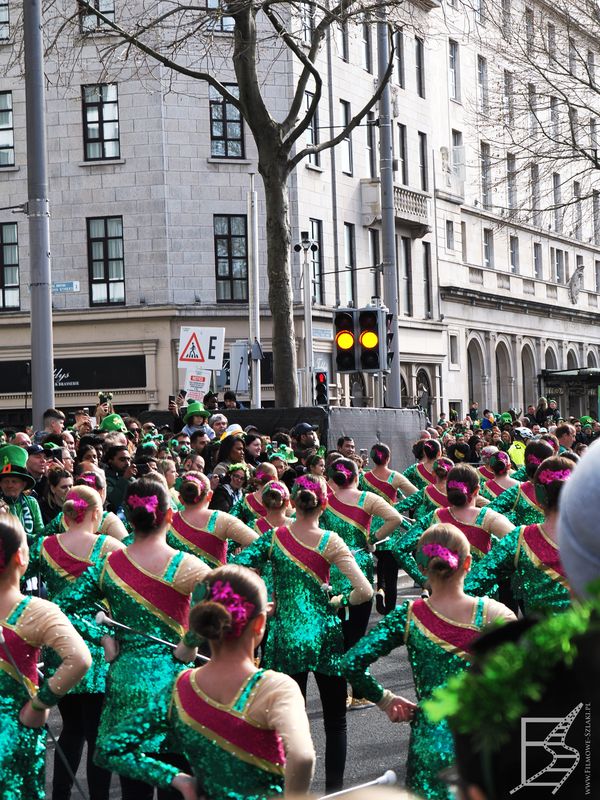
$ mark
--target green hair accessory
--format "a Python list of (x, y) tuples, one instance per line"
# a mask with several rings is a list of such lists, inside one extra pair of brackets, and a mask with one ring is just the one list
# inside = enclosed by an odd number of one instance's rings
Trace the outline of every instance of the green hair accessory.
[[(429, 719), (436, 723), (447, 719), (451, 727), (461, 734), (476, 734), (481, 750), (495, 751), (509, 739), (511, 732), (530, 704), (540, 699), (557, 665), (562, 662), (570, 665), (577, 654), (575, 638), (589, 631), (591, 619), (600, 612), (600, 599), (578, 606), (535, 624), (515, 642), (504, 643), (482, 658), (481, 668), (464, 672), (450, 679), (446, 685), (435, 690), (431, 699), (424, 702), (423, 707)], [(600, 580), (592, 585), (596, 598), (600, 597)]]

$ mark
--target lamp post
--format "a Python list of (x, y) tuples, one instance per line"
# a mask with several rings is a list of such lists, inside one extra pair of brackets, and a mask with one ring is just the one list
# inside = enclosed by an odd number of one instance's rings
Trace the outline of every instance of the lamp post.
[(23, 8), (26, 110), (27, 156), (28, 190), (27, 213), (29, 224), (30, 266), (32, 412), (34, 429), (41, 429), (43, 411), (54, 406), (54, 383), (50, 243), (45, 104), (42, 19), (41, 0), (25, 0)]
[(294, 250), (298, 252), (303, 251), (303, 286), (305, 349), (305, 406), (313, 404), (313, 340), (312, 317), (312, 300), (309, 253), (318, 251), (318, 244), (310, 238), (309, 232), (302, 230), (300, 243), (294, 245)]

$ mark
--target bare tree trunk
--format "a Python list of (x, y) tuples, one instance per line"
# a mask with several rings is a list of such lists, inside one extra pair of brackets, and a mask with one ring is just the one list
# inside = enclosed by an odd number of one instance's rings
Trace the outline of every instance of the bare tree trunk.
[(273, 346), (275, 403), (277, 407), (296, 407), (298, 403), (297, 363), (296, 358), (296, 341), (294, 327), (290, 250), (291, 238), (288, 213), (287, 164), (287, 156), (280, 161), (276, 155), (269, 158), (269, 163), (265, 165), (262, 157), (258, 166), (264, 182), (266, 207), (267, 259), (267, 269), (269, 284), (269, 303), (272, 316), (272, 334)]

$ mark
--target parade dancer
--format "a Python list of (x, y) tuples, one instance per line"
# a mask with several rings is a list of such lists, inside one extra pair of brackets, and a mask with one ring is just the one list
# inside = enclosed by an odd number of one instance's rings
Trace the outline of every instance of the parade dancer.
[(526, 481), (512, 487), (505, 491), (490, 503), (490, 508), (506, 516), (515, 527), (543, 522), (543, 511), (536, 498), (535, 490), (532, 479), (539, 465), (546, 459), (554, 455), (554, 450), (548, 442), (541, 440), (537, 440), (527, 443), (524, 454), (524, 464), (527, 477)]
[[(107, 660), (111, 662), (108, 675), (106, 697), (98, 737), (98, 747), (103, 737), (111, 733), (118, 722), (137, 710), (144, 708), (157, 696), (165, 699), (160, 713), (167, 714), (165, 693), (175, 677), (185, 666), (177, 661), (167, 646), (139, 634), (147, 634), (175, 643), (183, 637), (187, 625), (192, 589), (210, 571), (207, 565), (192, 555), (175, 550), (166, 544), (166, 531), (172, 519), (169, 494), (164, 482), (152, 477), (144, 477), (127, 486), (124, 502), (128, 520), (134, 531), (134, 542), (126, 548), (114, 552), (87, 569), (80, 578), (58, 596), (57, 601), (68, 614), (75, 615), (80, 608), (107, 601), (113, 618), (122, 624), (131, 626), (132, 632), (122, 631), (114, 639), (106, 627), (81, 626), (82, 634), (92, 642), (103, 645)], [(121, 778), (122, 800), (145, 800), (153, 797), (153, 787), (139, 781)], [(162, 753), (171, 745), (158, 735), (148, 741), (148, 753)]]
[(360, 488), (373, 492), (377, 494), (393, 505), (404, 497), (414, 494), (418, 489), (401, 473), (390, 469), (391, 451), (389, 447), (381, 442), (372, 447), (369, 456), (374, 465), (373, 469), (362, 474), (360, 481)]
[(401, 645), (407, 646), (419, 704), (412, 721), (407, 768), (407, 786), (428, 800), (450, 800), (453, 796), (437, 774), (453, 764), (454, 758), (452, 735), (445, 722), (431, 724), (421, 709), (422, 703), (432, 696), (433, 691), (469, 666), (471, 644), (489, 622), (496, 619), (513, 620), (514, 616), (508, 608), (489, 598), (476, 599), (465, 594), (463, 584), (472, 560), (469, 543), (464, 535), (454, 525), (436, 524), (422, 534), (417, 544), (418, 557), (431, 589), (431, 598), (407, 601), (389, 614), (343, 657), (343, 671), (356, 690), (377, 704), (392, 722), (408, 721), (414, 714), (404, 699), (383, 688), (369, 672), (368, 666)]
[(413, 450), (415, 457), (419, 459), (418, 463), (412, 465), (403, 472), (404, 477), (408, 479), (417, 489), (423, 489), (429, 484), (435, 484), (435, 474), (433, 471), (433, 465), (436, 459), (442, 455), (442, 448), (440, 442), (436, 439), (429, 439), (427, 440), (420, 440), (414, 445)]
[(533, 479), (537, 500), (544, 512), (544, 522), (518, 527), (494, 545), (489, 553), (474, 566), (466, 581), (466, 591), (476, 595), (492, 593), (502, 579), (511, 578), (511, 584), (515, 599), (519, 601), (524, 613), (547, 613), (565, 610), (570, 607), (571, 600), (568, 582), (560, 560), (557, 540), (558, 508), (560, 494), (574, 467), (573, 461), (560, 457), (551, 457), (542, 462), (536, 471)]
[(519, 486), (519, 481), (511, 477), (511, 464), (510, 459), (507, 453), (503, 451), (498, 451), (489, 458), (489, 467), (492, 473), (493, 477), (485, 481), (481, 490), (481, 494), (489, 500), (493, 500), (507, 490), (515, 486)]
[[(214, 800), (263, 800), (293, 793), (305, 794), (309, 788), (315, 757), (303, 698), (296, 682), (285, 674), (256, 668), (253, 656), (265, 632), (267, 599), (264, 583), (251, 571), (232, 564), (213, 572), (199, 588), (198, 597), (203, 596), (190, 612), (190, 628), (198, 637), (209, 640), (212, 661), (200, 669), (186, 670), (176, 678), (170, 694), (169, 717), (156, 717), (153, 706), (122, 722), (100, 745), (100, 755), (114, 770), (133, 778), (148, 781), (164, 789), (176, 788), (186, 797), (206, 796)], [(194, 777), (178, 772), (177, 768), (148, 755), (148, 742), (156, 733), (171, 736), (189, 763)]]
[[(58, 705), (62, 720), (62, 728), (58, 744), (68, 763), (67, 769), (57, 750), (54, 757), (52, 800), (69, 800), (73, 782), (72, 776), (77, 773), (84, 745), (87, 741), (87, 777), (91, 800), (108, 800), (111, 774), (93, 764), (93, 757), (104, 696), (108, 667), (101, 647), (90, 643), (89, 648), (92, 655), (92, 666), (81, 681), (65, 696), (59, 700)], [(73, 487), (66, 496), (62, 513), (67, 532), (38, 539), (31, 551), (31, 562), (35, 564), (51, 600), (95, 563), (110, 553), (124, 546), (117, 540), (104, 534), (95, 535), (103, 513), (99, 493), (87, 486)], [(52, 675), (57, 665), (57, 659), (53, 652), (44, 652), (46, 675)], [(77, 617), (85, 616), (92, 624), (97, 610), (78, 608)]]
[(490, 550), (493, 542), (509, 533), (514, 527), (507, 518), (492, 510), (490, 504), (479, 509), (476, 503), (480, 485), (477, 471), (469, 465), (454, 466), (448, 475), (446, 487), (450, 505), (446, 508), (440, 508), (411, 527), (408, 532), (397, 532), (392, 538), (391, 549), (400, 564), (417, 583), (424, 585), (426, 580), (419, 567), (414, 555), (415, 548), (423, 532), (432, 525), (440, 523), (456, 526), (466, 537), (469, 542), (473, 560), (477, 561)]
[(483, 486), (486, 481), (494, 479), (495, 474), (490, 465), (490, 461), (492, 457), (500, 451), (497, 446), (489, 445), (482, 448), (480, 455), (481, 461), (482, 463), (476, 468), (480, 476), (480, 482)]
[[(379, 443), (371, 447), (370, 458), (375, 466), (371, 471), (362, 474), (359, 481), (359, 487), (379, 495), (398, 511), (400, 511), (400, 505), (406, 499), (419, 496), (419, 491), (404, 475), (389, 468), (391, 452), (387, 445)], [(375, 551), (376, 559), (376, 574), (377, 590), (375, 595), (376, 609), (382, 615), (395, 607), (397, 596), (398, 563), (390, 552), (387, 541), (376, 545)], [(385, 520), (377, 516), (372, 519), (370, 533), (372, 541)]]
[[(402, 526), (402, 518), (391, 505), (375, 493), (358, 490), (358, 468), (354, 461), (340, 457), (330, 465), (327, 473), (332, 492), (329, 497), (329, 503), (319, 520), (319, 525), (322, 529), (335, 531), (343, 540), (350, 549), (369, 583), (373, 586), (374, 572), (374, 564), (371, 549), (371, 526), (374, 516), (385, 520), (375, 534), (375, 541), (386, 538)], [(373, 600), (369, 600), (359, 606), (349, 609), (347, 617), (343, 623), (345, 649), (349, 649), (363, 636), (367, 628)], [(343, 594), (349, 590), (348, 581), (336, 570), (332, 570), (331, 579), (332, 591), (334, 595)]]
[(239, 502), (235, 504), (231, 511), (232, 516), (238, 517), (243, 522), (249, 525), (256, 519), (266, 516), (266, 510), (262, 502), (261, 497), (262, 488), (270, 481), (278, 479), (278, 472), (274, 465), (267, 462), (258, 466), (253, 478), (257, 488), (254, 492), (245, 494)]
[(240, 520), (223, 511), (208, 509), (212, 494), (208, 478), (200, 472), (188, 472), (182, 476), (179, 492), (179, 496), (183, 506), (183, 510), (174, 514), (171, 524), (167, 532), (167, 543), (173, 548), (196, 556), (212, 568), (224, 565), (227, 561), (227, 548), (230, 541), (237, 547), (245, 547), (257, 538), (257, 534)]
[[(25, 532), (19, 521), (9, 514), (0, 514), (0, 658), (0, 796), (5, 800), (43, 800), (45, 793), (46, 724), (50, 708), (81, 680), (91, 664), (91, 656), (84, 642), (63, 613), (52, 603), (41, 598), (23, 595), (20, 590), (21, 579), (27, 569), (29, 554)], [(55, 651), (60, 662), (52, 675), (39, 686), (37, 666), (42, 647)]]
[[(270, 620), (264, 660), (264, 665), (293, 676), (306, 696), (308, 671), (313, 671), (320, 693), (326, 737), (325, 769), (327, 790), (331, 792), (340, 789), (343, 783), (347, 744), (346, 721), (346, 680), (340, 676), (340, 660), (344, 648), (341, 622), (337, 614), (339, 607), (360, 605), (372, 598), (372, 589), (347, 546), (335, 532), (322, 530), (319, 526), (319, 518), (327, 505), (327, 486), (321, 477), (305, 475), (296, 480), (291, 494), (297, 518), (288, 524), (266, 533), (236, 557), (236, 562), (261, 571), (270, 560), (272, 565), (275, 603), (274, 615)], [(330, 570), (334, 564), (348, 580), (348, 592), (331, 597)]]
[(446, 484), (449, 472), (455, 466), (451, 459), (444, 457), (439, 457), (433, 464), (432, 470), (435, 476), (435, 482), (428, 485), (413, 495), (404, 499), (397, 504), (397, 510), (402, 513), (417, 521), (430, 514), (437, 509), (447, 507), (449, 503), (447, 496)]
[[(106, 498), (106, 480), (102, 471), (91, 470), (81, 473), (74, 481), (74, 486), (88, 486), (97, 491), (100, 496), (103, 509), (99, 523), (97, 533), (108, 535), (120, 541), (124, 540), (128, 535), (127, 529), (117, 515), (104, 509)], [(63, 532), (67, 529), (62, 511), (45, 526), (43, 531), (44, 537)]]

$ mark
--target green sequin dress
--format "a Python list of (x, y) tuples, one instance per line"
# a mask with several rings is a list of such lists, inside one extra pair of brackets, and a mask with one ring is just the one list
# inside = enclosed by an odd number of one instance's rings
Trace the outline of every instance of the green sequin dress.
[(541, 508), (537, 503), (533, 485), (529, 480), (508, 489), (489, 504), (489, 508), (502, 514), (516, 527), (523, 525), (530, 525), (544, 522), (544, 515)]
[(100, 760), (106, 761), (114, 771), (133, 779), (145, 781), (166, 790), (180, 770), (148, 755), (148, 743), (157, 735), (171, 738), (179, 752), (184, 755), (202, 788), (201, 795), (216, 800), (265, 800), (283, 795), (285, 753), (276, 731), (263, 728), (252, 721), (247, 712), (248, 705), (260, 684), (273, 678), (273, 673), (260, 670), (248, 677), (231, 704), (223, 705), (212, 700), (199, 687), (195, 680), (197, 670), (186, 670), (176, 679), (171, 690), (168, 716), (157, 715), (154, 703), (120, 724), (99, 745)]
[[(276, 604), (275, 615), (270, 619), (264, 659), (265, 667), (291, 675), (308, 670), (328, 675), (339, 675), (340, 658), (343, 651), (343, 640), (341, 622), (336, 613), (329, 604), (329, 596), (322, 586), (327, 583), (327, 565), (323, 554), (332, 532), (324, 531), (317, 549), (307, 548), (299, 543), (286, 527), (267, 532), (235, 557), (233, 562), (262, 572), (269, 561), (272, 566), (273, 587)], [(285, 543), (279, 536), (279, 531), (287, 531)]]
[(541, 525), (536, 524), (517, 528), (495, 543), (490, 552), (471, 569), (465, 580), (465, 592), (475, 595), (491, 594), (495, 592), (500, 581), (510, 577), (513, 593), (520, 602), (525, 614), (536, 613), (546, 614), (564, 611), (571, 606), (569, 585), (560, 561), (558, 548), (545, 534)]
[[(100, 560), (108, 535), (102, 535), (97, 537), (87, 559), (81, 559), (74, 556), (60, 544), (60, 537), (50, 536), (38, 540), (30, 551), (30, 561), (38, 565), (39, 573), (46, 587), (48, 599), (54, 601), (59, 594), (68, 587), (93, 564)], [(70, 692), (71, 694), (94, 693), (105, 693), (106, 679), (109, 666), (104, 657), (104, 651), (101, 646), (88, 640), (87, 644), (92, 656), (92, 665), (80, 682)], [(99, 609), (92, 605), (86, 608), (78, 606), (76, 616), (68, 615), (75, 628), (81, 627), (80, 619), (84, 619), (89, 626), (95, 627), (95, 617)], [(43, 655), (47, 677), (52, 675), (60, 662), (57, 655), (53, 650), (45, 649)]]
[[(0, 646), (0, 796), (5, 800), (43, 800), (45, 796), (44, 780), (45, 772), (46, 729), (33, 729), (23, 726), (18, 719), (20, 710), (29, 698), (29, 693), (14, 671), (2, 646)], [(0, 628), (20, 670), (25, 675), (32, 694), (37, 683), (36, 670), (39, 652), (18, 635), (17, 628), (19, 620), (28, 604), (35, 599), (29, 596), (23, 599), (5, 620), (1, 621)]]
[(420, 461), (408, 467), (402, 474), (418, 489), (424, 489), (427, 485), (435, 483), (436, 477), (434, 473), (430, 473)]
[[(352, 507), (338, 500), (334, 495), (330, 496), (329, 505), (319, 518), (319, 527), (325, 531), (333, 531), (339, 535), (348, 547), (355, 558), (359, 567), (372, 586), (374, 581), (374, 561), (370, 546), (372, 516), (363, 510), (367, 492), (362, 491), (356, 505)], [(332, 566), (330, 579), (332, 595), (347, 594), (351, 589), (349, 581), (336, 567)], [(349, 514), (355, 514), (357, 519), (350, 518)]]
[[(480, 599), (475, 607), (472, 622), (468, 624), (456, 623), (433, 610), (428, 600), (407, 601), (389, 614), (343, 657), (342, 670), (359, 695), (377, 703), (383, 698), (384, 689), (369, 672), (368, 666), (401, 645), (406, 644), (419, 705), (430, 698), (434, 690), (469, 666), (468, 653), (470, 643), (480, 633), (486, 622), (486, 599)], [(431, 723), (419, 707), (411, 724), (406, 784), (409, 789), (428, 800), (452, 800), (453, 795), (444, 783), (437, 778), (439, 771), (452, 765), (454, 761), (454, 749), (451, 731), (445, 722)]]
[[(167, 715), (168, 689), (175, 678), (186, 666), (175, 659), (169, 647), (128, 631), (88, 624), (76, 617), (80, 608), (100, 607), (108, 602), (112, 618), (137, 630), (177, 644), (187, 628), (191, 592), (194, 584), (209, 574), (206, 565), (189, 555), (179, 551), (173, 555), (159, 579), (136, 565), (126, 549), (115, 551), (88, 568), (81, 577), (57, 596), (56, 602), (68, 616), (73, 618), (75, 626), (86, 640), (98, 646), (103, 635), (115, 636), (119, 645), (119, 654), (109, 667), (106, 688), (106, 700), (100, 723), (98, 740), (109, 734), (120, 721), (133, 712), (146, 707), (153, 698), (160, 698), (160, 713)], [(161, 734), (148, 743), (148, 752), (171, 750)], [(182, 577), (177, 575), (181, 567)]]
[(480, 559), (490, 548), (493, 543), (497, 541), (497, 537), (485, 530), (483, 526), (485, 516), (491, 505), (481, 507), (473, 524), (469, 525), (461, 522), (453, 516), (450, 508), (438, 509), (417, 522), (406, 532), (399, 531), (393, 534), (390, 548), (399, 564), (415, 582), (422, 586), (426, 584), (426, 578), (422, 573), (416, 561), (414, 552), (418, 541), (421, 536), (430, 526), (440, 522), (450, 522), (463, 531), (469, 540), (471, 547), (471, 554), (474, 562)]

